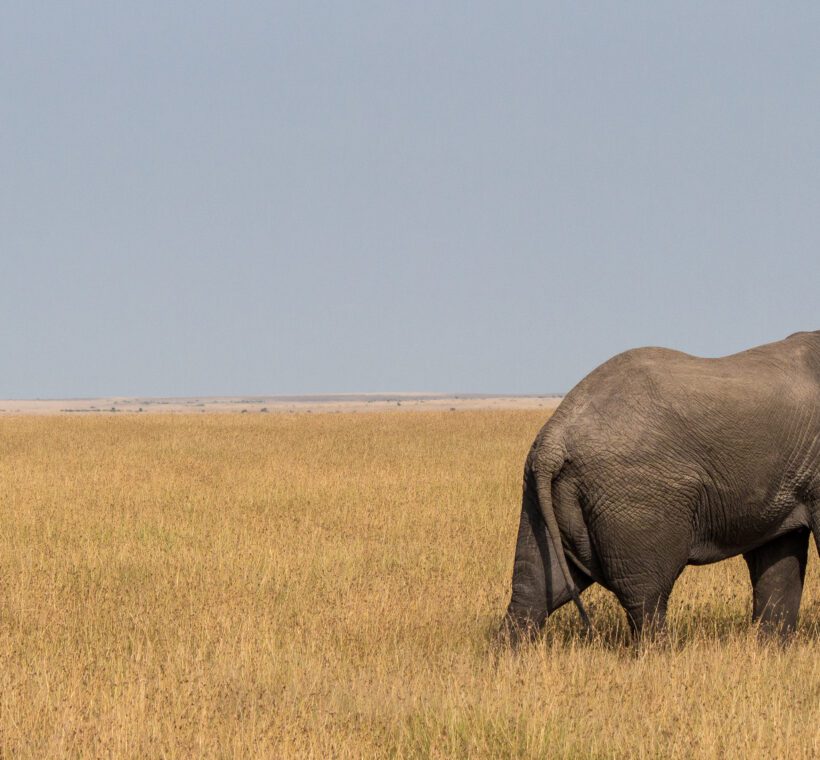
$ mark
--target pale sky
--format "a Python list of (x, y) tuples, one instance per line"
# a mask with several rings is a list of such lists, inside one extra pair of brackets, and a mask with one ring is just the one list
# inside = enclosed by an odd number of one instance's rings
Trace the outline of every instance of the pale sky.
[(565, 391), (604, 359), (634, 345), (663, 345), (703, 355), (722, 355), (820, 325), (820, 6), (816, 3), (491, 3), (152, 2), (8, 2), (0, 11), (0, 399), (116, 395), (234, 395), (381, 391), (544, 393)]

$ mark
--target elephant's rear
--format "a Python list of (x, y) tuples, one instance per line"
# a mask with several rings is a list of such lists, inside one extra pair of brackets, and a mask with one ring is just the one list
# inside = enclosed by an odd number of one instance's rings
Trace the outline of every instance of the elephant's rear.
[[(672, 585), (687, 562), (708, 562), (755, 549), (810, 525), (820, 543), (820, 334), (806, 333), (722, 359), (702, 359), (666, 349), (638, 349), (616, 356), (591, 373), (572, 390), (536, 438), (526, 466), (536, 485), (525, 485), (512, 601), (530, 603), (530, 620), (538, 624), (546, 614), (550, 578), (557, 578), (555, 554), (573, 559), (570, 569), (561, 567), (562, 577), (579, 579), (599, 581), (614, 592), (626, 610), (634, 631), (641, 632), (647, 619), (662, 623)], [(540, 517), (551, 518), (558, 528), (545, 536), (560, 536), (559, 544), (543, 540), (544, 522)], [(515, 619), (517, 608), (511, 603), (509, 617)]]
[(666, 349), (639, 349), (619, 355), (595, 370), (570, 393), (547, 428), (565, 444), (569, 465), (579, 484), (585, 520), (594, 528), (596, 543), (604, 553), (610, 544), (623, 542), (628, 533), (632, 543), (641, 543), (645, 536), (674, 535), (675, 548), (695, 562), (737, 553), (775, 530), (783, 520), (799, 524), (799, 501), (810, 491), (817, 493), (820, 452), (820, 397), (799, 342), (782, 342), (722, 359), (702, 359)]

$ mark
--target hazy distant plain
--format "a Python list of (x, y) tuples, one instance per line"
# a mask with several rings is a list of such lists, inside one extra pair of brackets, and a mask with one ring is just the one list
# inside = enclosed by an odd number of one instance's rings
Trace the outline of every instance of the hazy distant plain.
[(420, 393), (408, 392), (386, 393), (272, 396), (198, 397), (124, 397), (116, 396), (96, 398), (62, 399), (0, 400), (0, 414), (82, 414), (122, 412), (127, 413), (192, 413), (327, 412), (357, 412), (403, 410), (428, 411), (490, 409), (554, 409), (561, 401), (561, 395), (499, 395)]

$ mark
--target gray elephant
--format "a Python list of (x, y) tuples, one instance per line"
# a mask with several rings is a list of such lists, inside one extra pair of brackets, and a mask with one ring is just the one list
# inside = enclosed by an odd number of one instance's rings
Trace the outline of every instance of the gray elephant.
[(587, 626), (589, 622), (579, 593), (596, 581), (614, 593), (625, 610), (634, 636), (664, 628), (668, 597), (684, 566), (713, 563), (742, 553), (748, 564), (753, 588), (753, 616), (764, 630), (786, 634), (795, 628), (802, 592), (810, 530), (820, 551), (820, 331), (796, 333), (786, 339), (722, 358), (706, 359), (663, 348), (640, 348), (613, 357), (575, 386), (536, 437), (525, 463), (523, 496), (512, 583), (512, 595), (502, 630), (515, 641), (540, 629), (551, 612), (573, 600)]

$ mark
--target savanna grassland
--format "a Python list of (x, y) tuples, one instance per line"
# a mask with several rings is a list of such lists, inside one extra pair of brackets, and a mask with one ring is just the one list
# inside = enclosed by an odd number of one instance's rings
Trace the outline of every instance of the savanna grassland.
[(672, 597), (669, 644), (635, 652), (627, 643), (623, 613), (608, 593), (598, 588), (585, 593), (597, 633), (581, 642), (576, 613), (567, 607), (552, 618), (542, 640), (516, 655), (494, 652), (490, 641), (508, 600), (524, 458), (545, 411), (369, 413), (365, 414), (119, 415), (0, 418), (0, 756), (5, 757), (506, 757), (820, 757), (820, 571), (812, 546), (799, 634), (788, 648), (758, 644), (749, 620), (750, 587), (740, 559), (684, 572)]

